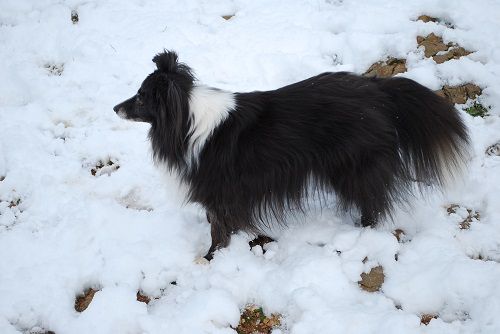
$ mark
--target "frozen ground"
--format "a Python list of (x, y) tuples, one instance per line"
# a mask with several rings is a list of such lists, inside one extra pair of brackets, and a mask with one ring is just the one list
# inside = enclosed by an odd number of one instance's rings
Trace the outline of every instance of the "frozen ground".
[[(262, 306), (265, 312), (282, 314), (282, 326), (273, 333), (500, 333), (500, 156), (484, 153), (489, 146), (500, 141), (500, 4), (496, 1), (388, 1), (319, 0), (309, 1), (179, 1), (117, 1), (1, 0), (0, 11), (0, 333), (181, 333), (234, 333), (242, 307), (250, 303)], [(362, 73), (373, 63), (389, 56), (407, 59), (408, 72), (401, 74), (433, 88), (472, 82), (482, 87), (481, 103), (491, 107), (487, 118), (473, 117), (461, 112), (472, 134), (474, 155), (463, 183), (445, 195), (431, 193), (427, 200), (414, 198), (412, 210), (399, 210), (393, 223), (386, 222), (376, 229), (362, 229), (353, 225), (353, 217), (329, 210), (307, 216), (306, 222), (280, 232), (277, 241), (266, 246), (267, 252), (247, 246), (252, 237), (242, 233), (233, 237), (230, 247), (218, 253), (208, 266), (192, 262), (209, 247), (209, 227), (198, 207), (180, 206), (174, 182), (153, 167), (146, 136), (147, 126), (118, 119), (111, 108), (118, 102), (135, 93), (142, 79), (153, 69), (152, 56), (164, 48), (177, 50), (182, 60), (194, 68), (198, 78), (206, 84), (237, 91), (274, 88), (325, 71), (347, 70)], [(416, 36), (434, 33), (475, 53), (437, 65), (417, 48)], [(359, 289), (360, 273), (381, 264), (386, 278), (379, 292), (370, 293)], [(90, 287), (99, 289), (89, 307), (82, 313), (75, 312), (75, 297)], [(460, 229), (460, 223), (467, 215), (467, 208), (480, 212), (467, 229)], [(415, 21), (422, 14), (440, 17), (453, 25)], [(137, 290), (153, 298), (149, 305), (136, 300)], [(406, 235), (399, 243), (391, 232), (399, 227)], [(419, 323), (423, 314), (438, 316), (427, 325)], [(70, 11), (77, 10), (80, 22), (72, 24)], [(455, 214), (446, 212), (451, 203), (460, 205)], [(220, 16), (236, 14), (227, 21)]]

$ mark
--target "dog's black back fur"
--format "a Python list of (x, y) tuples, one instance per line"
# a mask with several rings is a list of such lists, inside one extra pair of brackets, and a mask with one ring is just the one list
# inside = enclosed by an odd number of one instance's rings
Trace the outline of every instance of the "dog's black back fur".
[[(242, 93), (235, 93), (236, 107), (213, 131), (206, 141), (195, 164), (188, 163), (186, 154), (191, 133), (189, 119), (189, 94), (193, 84), (191, 71), (169, 52), (156, 56), (169, 64), (158, 68), (159, 76), (164, 75), (168, 84), (164, 87), (153, 87), (159, 93), (151, 94), (157, 113), (170, 115), (152, 123), (150, 135), (155, 155), (177, 171), (189, 187), (189, 200), (202, 204), (212, 225), (212, 252), (219, 246), (227, 245), (231, 233), (238, 230), (256, 230), (271, 219), (283, 222), (288, 209), (301, 209), (312, 187), (319, 191), (335, 191), (341, 209), (357, 208), (361, 211), (363, 226), (372, 225), (390, 213), (394, 204), (405, 199), (415, 181), (437, 185), (444, 184), (446, 173), (450, 172), (465, 159), (469, 140), (466, 129), (454, 107), (448, 102), (420, 84), (405, 78), (368, 78), (348, 73), (325, 73), (273, 91)], [(178, 80), (179, 73), (188, 80)]]

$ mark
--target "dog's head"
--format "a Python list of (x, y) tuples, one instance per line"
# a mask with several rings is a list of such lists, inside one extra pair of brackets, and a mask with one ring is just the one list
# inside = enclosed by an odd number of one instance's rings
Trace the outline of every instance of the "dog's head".
[(153, 57), (153, 61), (158, 68), (145, 79), (136, 95), (117, 105), (113, 109), (120, 116), (125, 119), (150, 123), (151, 127), (149, 134), (151, 140), (154, 156), (157, 160), (166, 162), (168, 167), (180, 169), (186, 164), (185, 160), (191, 123), (189, 107), (189, 98), (194, 85), (194, 77), (189, 67), (182, 63), (178, 62), (177, 54), (172, 51), (165, 51)]
[(172, 51), (165, 51), (153, 57), (153, 61), (158, 68), (146, 78), (141, 85), (137, 94), (115, 106), (113, 109), (119, 116), (125, 119), (149, 123), (154, 126), (167, 127), (180, 126), (179, 122), (183, 119), (182, 115), (187, 112), (189, 93), (193, 86), (194, 78), (190, 68), (184, 64), (178, 62), (178, 57), (176, 53)]

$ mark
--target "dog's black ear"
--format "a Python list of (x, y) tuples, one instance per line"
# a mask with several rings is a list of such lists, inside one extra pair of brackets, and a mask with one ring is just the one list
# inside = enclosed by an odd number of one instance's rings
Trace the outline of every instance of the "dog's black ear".
[(190, 89), (195, 79), (194, 75), (190, 67), (185, 64), (178, 61), (178, 57), (176, 52), (164, 50), (164, 52), (158, 54), (153, 58), (153, 62), (156, 64), (158, 71), (168, 74), (176, 74), (176, 79), (179, 85), (181, 85), (185, 90)]
[(159, 118), (156, 126), (160, 131), (155, 132), (153, 136), (150, 132), (155, 158), (165, 161), (170, 169), (175, 168), (181, 168), (185, 162), (185, 155), (187, 148), (187, 140), (190, 125), (189, 114), (189, 94), (174, 80), (167, 80), (158, 92), (156, 98), (158, 102), (157, 105)]
[(176, 70), (179, 64), (178, 61), (178, 56), (176, 52), (174, 51), (170, 51), (164, 50), (164, 52), (157, 54), (153, 59), (153, 61), (156, 65), (158, 70), (165, 72), (176, 72)]

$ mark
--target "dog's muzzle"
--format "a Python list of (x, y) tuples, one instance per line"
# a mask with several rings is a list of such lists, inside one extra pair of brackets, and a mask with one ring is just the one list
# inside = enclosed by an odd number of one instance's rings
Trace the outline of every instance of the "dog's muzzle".
[(126, 113), (124, 107), (122, 107), (119, 105), (118, 105), (113, 108), (113, 109), (116, 113), (116, 114), (122, 118), (126, 119), (127, 117), (126, 118)]

